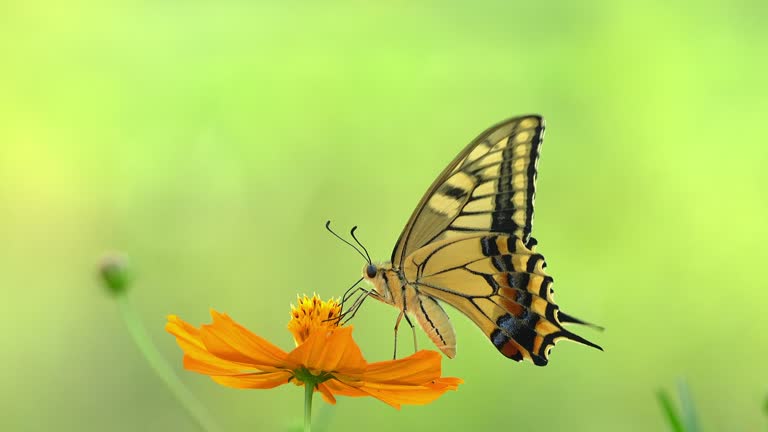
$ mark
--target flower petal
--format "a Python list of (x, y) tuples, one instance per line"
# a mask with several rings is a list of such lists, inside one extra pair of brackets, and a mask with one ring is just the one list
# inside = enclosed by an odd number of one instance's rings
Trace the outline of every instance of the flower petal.
[(332, 390), (326, 385), (327, 381), (326, 383), (320, 383), (317, 387), (317, 391), (321, 393), (323, 399), (328, 403), (334, 405), (336, 404), (336, 399), (333, 394)]
[(278, 369), (293, 369), (298, 365), (292, 364), (286, 364), (286, 353), (266, 340), (254, 334), (238, 324), (225, 314), (220, 314), (215, 311), (210, 311), (214, 321), (211, 325), (203, 325), (200, 331), (200, 337), (207, 350), (214, 355), (223, 359), (239, 363), (247, 364), (256, 369), (264, 371), (274, 371)]
[(401, 404), (423, 405), (432, 402), (447, 391), (456, 389), (458, 384), (453, 378), (446, 382), (439, 380), (424, 386), (365, 383), (358, 389), (394, 407), (399, 409)]
[(244, 366), (236, 363), (223, 360), (211, 355), (206, 356), (190, 354), (186, 353), (183, 358), (183, 364), (185, 369), (198, 373), (208, 375), (236, 375), (248, 370), (248, 366)]
[(190, 324), (181, 319), (175, 315), (169, 315), (165, 330), (177, 337), (179, 344), (184, 342), (203, 349), (203, 345), (199, 337), (199, 330)]
[(367, 365), (359, 348), (352, 338), (352, 327), (336, 328), (330, 332), (320, 331), (311, 333), (305, 341), (287, 355), (288, 362), (302, 365), (314, 373), (324, 372), (332, 373), (336, 372), (352, 376), (360, 376), (364, 371)]
[(362, 379), (367, 382), (386, 382), (392, 384), (408, 384), (419, 385), (439, 378), (441, 374), (441, 365), (442, 357), (438, 352), (434, 351), (423, 350), (401, 359), (377, 362), (369, 364)]
[(338, 395), (352, 397), (365, 397), (369, 394), (361, 390), (342, 381), (335, 379), (331, 379), (319, 385), (324, 387), (333, 394)]
[(211, 377), (215, 382), (228, 387), (244, 389), (270, 389), (288, 383), (293, 375), (288, 371), (278, 371), (276, 372), (270, 372), (245, 374), (234, 376), (213, 376)]
[(177, 342), (184, 352), (184, 364), (186, 369), (203, 374), (225, 374), (240, 373), (249, 366), (221, 359), (210, 353), (206, 349), (200, 338), (199, 330), (177, 317), (172, 315), (168, 317), (169, 321), (166, 325), (166, 330), (176, 337)]
[(335, 376), (340, 382), (340, 386), (328, 385), (333, 390), (337, 390), (335, 394), (342, 394), (350, 396), (357, 396), (361, 393), (372, 396), (398, 409), (401, 404), (414, 404), (419, 405), (429, 403), (433, 401), (448, 390), (456, 390), (463, 381), (457, 378), (440, 378), (442, 356), (434, 351), (420, 351), (403, 359), (370, 363), (362, 377), (347, 377), (339, 374)]
[(454, 377), (442, 377), (432, 382), (425, 385), (434, 389), (457, 390), (459, 385), (465, 383), (462, 379)]

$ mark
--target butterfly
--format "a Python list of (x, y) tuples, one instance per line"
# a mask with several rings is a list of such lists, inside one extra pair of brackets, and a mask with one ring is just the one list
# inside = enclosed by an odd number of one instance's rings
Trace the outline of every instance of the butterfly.
[[(373, 286), (361, 299), (371, 297), (400, 309), (395, 328), (395, 336), (402, 317), (413, 329), (409, 316), (414, 317), (435, 345), (450, 359), (456, 355), (456, 333), (441, 303), (449, 305), (463, 313), (479, 327), (501, 354), (516, 361), (527, 360), (538, 366), (547, 365), (552, 347), (564, 338), (601, 350), (599, 346), (567, 330), (562, 324), (572, 323), (590, 325), (561, 311), (553, 299), (552, 278), (545, 273), (546, 264), (543, 256), (536, 250), (537, 241), (531, 236), (538, 162), (545, 127), (543, 117), (536, 115), (526, 115), (506, 120), (487, 129), (462, 150), (447, 166), (424, 194), (397, 241), (389, 262), (376, 264), (371, 261), (366, 249), (367, 263), (363, 269), (363, 278)], [(356, 301), (351, 308), (352, 315), (363, 301)]]

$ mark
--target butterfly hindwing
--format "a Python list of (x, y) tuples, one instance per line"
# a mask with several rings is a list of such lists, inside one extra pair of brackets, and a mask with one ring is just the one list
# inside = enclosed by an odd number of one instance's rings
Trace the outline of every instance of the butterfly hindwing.
[(563, 328), (559, 309), (554, 302), (551, 286), (553, 281), (544, 271), (546, 265), (543, 256), (533, 251), (518, 237), (503, 234), (483, 235), (466, 235), (459, 237), (451, 238), (429, 244), (406, 258), (403, 270), (408, 283), (413, 284), (423, 296), (432, 297), (452, 305), (470, 318), (486, 335), (501, 353), (510, 358), (518, 361), (526, 359), (537, 365), (547, 365), (550, 348), (560, 339), (568, 339), (594, 347), (599, 347)]
[(540, 116), (530, 115), (510, 119), (486, 130), (466, 147), (445, 169), (431, 186), (413, 213), (393, 251), (392, 262), (396, 267), (401, 267), (406, 256), (427, 244), (447, 238), (470, 233), (494, 232), (509, 233), (527, 242), (531, 232), (533, 216), (538, 157), (544, 131), (544, 121)]

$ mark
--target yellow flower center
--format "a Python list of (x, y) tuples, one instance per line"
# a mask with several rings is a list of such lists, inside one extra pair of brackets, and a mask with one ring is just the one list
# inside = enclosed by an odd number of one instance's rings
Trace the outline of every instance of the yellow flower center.
[(337, 300), (331, 299), (327, 301), (322, 301), (316, 294), (311, 298), (305, 296), (297, 298), (298, 306), (291, 305), (291, 319), (288, 324), (288, 328), (293, 335), (297, 346), (305, 341), (310, 334), (317, 331), (329, 331), (337, 328), (339, 323), (338, 318), (341, 311), (341, 306)]

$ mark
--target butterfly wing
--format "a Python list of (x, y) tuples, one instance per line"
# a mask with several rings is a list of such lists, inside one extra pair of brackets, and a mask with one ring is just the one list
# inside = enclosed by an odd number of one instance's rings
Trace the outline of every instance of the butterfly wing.
[(551, 347), (559, 340), (568, 339), (597, 348), (601, 348), (563, 328), (563, 323), (584, 323), (560, 311), (554, 301), (551, 289), (552, 278), (544, 273), (545, 259), (533, 250), (536, 241), (531, 237), (538, 159), (544, 131), (544, 121), (539, 115), (528, 115), (507, 120), (488, 129), (469, 144), (444, 170), (430, 187), (411, 216), (394, 249), (391, 262), (408, 284), (418, 290), (419, 307), (414, 309), (420, 324), (438, 347), (451, 357), (455, 354), (455, 339), (450, 321), (435, 299), (443, 301), (457, 308), (475, 322), (503, 355), (518, 361), (525, 359), (539, 365), (547, 364)]
[(468, 145), (444, 170), (430, 187), (411, 216), (393, 251), (391, 262), (397, 268), (402, 268), (404, 258), (427, 244), (450, 237), (469, 233), (496, 232), (513, 234), (525, 242), (529, 240), (532, 225), (537, 164), (544, 131), (544, 119), (536, 114), (509, 119), (486, 130)]
[[(470, 318), (486, 335), (502, 354), (517, 361), (528, 360), (539, 366), (547, 365), (552, 346), (561, 339), (567, 339), (600, 349), (600, 347), (565, 329), (562, 322), (583, 323), (561, 312), (555, 303), (551, 287), (554, 280), (543, 271), (546, 265), (543, 257), (525, 245), (521, 239), (507, 235), (481, 235), (471, 234), (431, 243), (412, 254), (406, 259), (403, 270), (407, 282), (417, 288), (421, 297), (441, 300), (457, 308)], [(418, 320), (438, 345), (440, 340), (432, 335), (453, 334), (450, 324), (438, 310), (437, 319), (430, 319), (429, 310), (421, 310), (427, 316)]]

